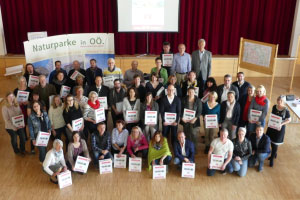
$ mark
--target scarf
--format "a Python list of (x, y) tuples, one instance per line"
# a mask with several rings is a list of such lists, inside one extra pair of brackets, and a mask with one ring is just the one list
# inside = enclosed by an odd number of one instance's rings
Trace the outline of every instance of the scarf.
[(233, 108), (236, 102), (235, 103), (235, 99), (231, 105), (228, 100), (227, 102), (226, 100), (227, 109), (226, 118), (231, 119), (232, 117)]
[(88, 101), (88, 105), (92, 108), (96, 110), (97, 109), (100, 107), (100, 103), (97, 99), (95, 104), (93, 104), (89, 99)]
[(151, 170), (152, 167), (151, 164), (153, 160), (159, 159), (165, 155), (173, 156), (172, 155), (172, 154), (169, 149), (168, 142), (167, 144), (167, 140), (165, 137), (162, 147), (158, 150), (153, 146), (152, 141), (149, 146), (148, 161), (148, 170)]
[(265, 96), (260, 97), (256, 96), (255, 99), (256, 103), (262, 106), (265, 106), (266, 103), (264, 102), (267, 97)]

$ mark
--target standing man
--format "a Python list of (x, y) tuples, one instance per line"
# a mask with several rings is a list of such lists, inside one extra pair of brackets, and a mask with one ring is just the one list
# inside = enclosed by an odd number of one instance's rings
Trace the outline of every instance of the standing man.
[(144, 83), (144, 79), (143, 72), (137, 69), (138, 67), (138, 61), (134, 60), (131, 63), (131, 67), (133, 68), (126, 70), (128, 71), (125, 71), (124, 79), (124, 83), (128, 88), (129, 86), (134, 84), (134, 79), (135, 75), (139, 75), (141, 79), (141, 82)]
[(181, 86), (181, 83), (185, 81), (186, 74), (190, 71), (191, 71), (191, 55), (185, 52), (186, 48), (187, 47), (183, 44), (179, 44), (178, 46), (178, 50), (179, 52), (174, 55), (171, 71), (172, 74), (176, 74), (177, 81), (180, 86)]
[(64, 73), (64, 77), (67, 77), (67, 74), (65, 70), (61, 68), (61, 61), (57, 60), (56, 62), (55, 60), (55, 69), (50, 73), (49, 78), (49, 83), (52, 84), (53, 82), (54, 77), (55, 77), (57, 72), (60, 71), (62, 71)]
[(250, 85), (250, 83), (246, 81), (245, 80), (244, 73), (242, 72), (238, 72), (237, 75), (237, 81), (233, 82), (233, 85), (237, 87), (239, 92), (239, 102), (240, 104), (241, 100), (245, 98), (246, 95), (247, 97), (247, 90)]
[[(170, 43), (166, 41), (167, 42), (163, 42), (163, 50), (160, 54), (160, 57), (162, 61), (164, 60), (163, 55), (166, 54), (173, 54), (170, 50)], [(163, 61), (163, 63), (162, 67), (166, 69), (167, 70), (168, 78), (171, 74), (171, 68), (172, 64), (170, 65), (166, 65)], [(173, 62), (173, 59), (172, 60)]]
[(114, 82), (114, 88), (111, 89), (109, 95), (109, 106), (111, 106), (111, 115), (113, 120), (114, 128), (116, 125), (116, 121), (120, 119), (124, 120), (123, 119), (123, 112), (121, 108), (123, 108), (123, 100), (126, 95), (126, 91), (122, 86), (121, 88), (121, 83), (120, 79), (115, 79)]
[(86, 80), (89, 87), (90, 87), (94, 85), (95, 85), (95, 78), (98, 76), (103, 77), (102, 69), (98, 68), (96, 62), (96, 60), (95, 59), (91, 59), (90, 62), (90, 69), (89, 67), (86, 71)]
[(198, 47), (199, 49), (194, 51), (192, 54), (192, 70), (196, 72), (196, 76), (198, 81), (204, 86), (207, 79), (211, 74), (211, 65), (212, 53), (209, 51), (205, 50), (205, 47), (206, 43), (204, 39), (200, 39), (199, 41), (198, 39)]
[(239, 99), (239, 92), (237, 87), (233, 85), (232, 84), (232, 79), (231, 75), (227, 74), (224, 77), (224, 84), (219, 85), (217, 88), (218, 99), (218, 103), (222, 103), (222, 102), (227, 100), (227, 93), (230, 91), (234, 91), (235, 95), (235, 98), (237, 102)]

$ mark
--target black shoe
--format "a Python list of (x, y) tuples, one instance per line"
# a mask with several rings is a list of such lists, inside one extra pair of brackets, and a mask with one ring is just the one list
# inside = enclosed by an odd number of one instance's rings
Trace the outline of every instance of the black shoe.
[(25, 157), (25, 152), (20, 152), (20, 156), (23, 157)]
[(53, 180), (50, 176), (50, 182), (55, 183), (53, 184), (58, 184), (58, 181), (57, 180)]
[(269, 166), (272, 167), (273, 167), (274, 163), (274, 161), (275, 160), (271, 159), (270, 160)]

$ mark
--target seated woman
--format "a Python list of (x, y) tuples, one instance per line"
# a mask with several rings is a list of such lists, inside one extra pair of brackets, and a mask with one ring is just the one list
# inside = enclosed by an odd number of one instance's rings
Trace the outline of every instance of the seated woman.
[(68, 147), (67, 158), (67, 166), (73, 173), (77, 157), (80, 156), (87, 158), (90, 160), (91, 160), (89, 154), (89, 153), (86, 142), (84, 139), (81, 139), (79, 132), (73, 132), (73, 142), (69, 143)]
[(49, 110), (49, 118), (51, 122), (52, 128), (52, 134), (54, 139), (61, 139), (61, 134), (64, 133), (67, 138), (67, 136), (65, 133), (65, 122), (63, 116), (63, 106), (59, 95), (57, 95), (53, 97), (53, 100)]
[(82, 87), (83, 86), (77, 86), (73, 89), (75, 89), (75, 95), (77, 96), (74, 96), (75, 101), (77, 102), (81, 109), (83, 111), (86, 104), (87, 104), (88, 100), (89, 99), (85, 96), (84, 95), (84, 91)]
[[(25, 131), (23, 127), (16, 127), (13, 123), (11, 118), (20, 115), (22, 115), (22, 112), (16, 99), (15, 95), (11, 92), (7, 93), (5, 103), (6, 104), (2, 107), (2, 111), (3, 119), (5, 123), (5, 128), (11, 138), (11, 144), (15, 154), (21, 153), (22, 156), (25, 156)], [(19, 146), (18, 148), (17, 136), (19, 136)]]
[(150, 166), (155, 165), (167, 165), (171, 162), (172, 156), (171, 152), (170, 152), (168, 144), (167, 139), (163, 137), (162, 133), (159, 131), (157, 131), (152, 138), (149, 145), (148, 160), (148, 168), (150, 171), (152, 167)]
[[(131, 132), (132, 127), (137, 126), (139, 125), (140, 117), (139, 119), (140, 107), (140, 100), (138, 97), (137, 92), (135, 88), (129, 88), (127, 92), (127, 97), (124, 98), (123, 103), (123, 116), (125, 120), (126, 124), (126, 127), (129, 132)], [(134, 121), (130, 121), (127, 119), (126, 112), (128, 111), (137, 111), (137, 114), (138, 120)]]
[[(30, 137), (33, 143), (33, 145), (36, 145), (36, 138), (39, 132), (39, 131), (52, 133), (51, 132), (51, 123), (49, 118), (47, 112), (41, 110), (41, 108), (39, 102), (35, 101), (33, 103), (33, 110), (31, 114), (28, 118), (28, 126), (30, 134)], [(46, 147), (42, 146), (38, 146), (37, 148), (39, 149), (39, 161), (42, 162), (44, 161), (46, 153)]]
[(64, 157), (63, 150), (63, 143), (61, 140), (57, 139), (55, 139), (53, 143), (53, 148), (47, 152), (46, 157), (43, 163), (43, 169), (46, 173), (50, 175), (50, 180), (51, 182), (56, 184), (58, 183), (57, 176), (58, 175), (62, 172), (66, 171), (68, 169), (67, 168)]
[(87, 103), (84, 108), (83, 119), (84, 117), (85, 123), (85, 127), (86, 127), (88, 132), (87, 132), (85, 130), (85, 137), (88, 138), (88, 133), (92, 133), (97, 130), (97, 125), (99, 122), (97, 124), (96, 120), (95, 111), (96, 110), (100, 108), (100, 103), (98, 100), (98, 96), (96, 92), (95, 91), (91, 91), (89, 94), (89, 99)]
[(112, 131), (112, 146), (113, 148), (111, 150), (112, 154), (120, 154), (118, 155), (124, 154), (126, 153), (126, 149), (128, 136), (128, 131), (129, 130), (125, 129), (125, 122), (122, 120), (117, 120), (116, 123), (116, 129), (115, 127)]
[[(199, 88), (201, 90), (198, 90), (198, 91), (202, 90), (200, 88), (203, 86), (199, 86), (196, 78), (196, 73), (194, 71), (190, 71), (188, 74), (188, 79), (184, 82), (182, 84), (182, 97), (186, 97), (187, 96), (188, 88), (190, 87)], [(200, 93), (196, 96), (198, 97)]]
[(289, 111), (285, 105), (283, 98), (285, 98), (283, 96), (279, 96), (277, 99), (277, 105), (274, 105), (272, 109), (272, 114), (279, 116), (283, 119), (282, 120), (279, 130), (272, 128), (268, 127), (266, 134), (270, 137), (271, 143), (271, 148), (272, 150), (270, 160), (270, 167), (273, 167), (274, 162), (274, 158), (278, 157), (277, 156), (277, 154), (278, 146), (283, 144), (284, 140), (285, 130), (286, 124), (290, 123), (291, 121), (291, 117)]
[(234, 146), (233, 155), (231, 162), (232, 166), (233, 166), (233, 170), (237, 172), (240, 177), (242, 177), (246, 175), (248, 166), (248, 160), (252, 153), (252, 148), (251, 143), (246, 137), (245, 139), (246, 132), (246, 128), (242, 127), (240, 127), (238, 131), (238, 137), (236, 138), (232, 141)]
[(165, 90), (162, 93), (163, 97), (165, 95), (167, 95), (167, 91), (166, 91), (169, 85), (173, 85), (175, 88), (175, 95), (179, 97), (180, 99), (183, 96), (181, 86), (177, 83), (177, 79), (175, 75), (170, 75), (168, 79), (168, 81), (166, 85), (164, 86)]
[(222, 102), (221, 104), (220, 117), (220, 124), (222, 127), (227, 129), (229, 133), (229, 139), (232, 140), (236, 138), (236, 131), (238, 124), (240, 116), (240, 107), (239, 103), (235, 100), (235, 95), (234, 91), (229, 91), (227, 94), (227, 100)]
[[(144, 131), (145, 136), (148, 142), (150, 139), (158, 129), (159, 121), (159, 106), (157, 102), (153, 101), (153, 97), (151, 92), (148, 92), (146, 95), (146, 100), (145, 102), (141, 104), (140, 113), (141, 124), (142, 128)], [(149, 124), (145, 124), (145, 112), (148, 111), (156, 111), (157, 113), (157, 119), (156, 124), (151, 125)]]
[(155, 73), (151, 73), (150, 80), (151, 81), (147, 82), (145, 87), (146, 89), (146, 93), (151, 92), (153, 97), (155, 101), (159, 99), (161, 95), (162, 94), (158, 94), (158, 91), (161, 91), (161, 89), (163, 86), (163, 84), (158, 81), (158, 75)]
[(132, 128), (131, 133), (128, 137), (127, 142), (127, 151), (129, 155), (131, 158), (135, 158), (140, 153), (142, 153), (142, 158), (146, 158), (147, 157), (148, 149), (148, 143), (140, 128), (137, 126), (136, 126)]
[(53, 83), (52, 83), (55, 87), (57, 95), (58, 94), (60, 94), (61, 89), (62, 85), (68, 86), (69, 85), (67, 81), (68, 81), (68, 77), (65, 76), (63, 71), (59, 71), (57, 72), (56, 73), (56, 74), (53, 80)]

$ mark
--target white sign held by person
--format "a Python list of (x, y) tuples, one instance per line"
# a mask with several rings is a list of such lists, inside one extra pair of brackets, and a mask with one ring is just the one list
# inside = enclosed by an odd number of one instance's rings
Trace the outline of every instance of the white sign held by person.
[(20, 102), (27, 102), (28, 101), (29, 95), (30, 92), (24, 91), (22, 91), (18, 90), (17, 97), (17, 101)]
[(279, 131), (280, 131), (281, 127), (282, 119), (282, 117), (271, 113), (270, 117), (269, 118), (268, 127), (275, 129)]
[(164, 117), (164, 119), (167, 124), (171, 124), (176, 122), (176, 119), (177, 115), (178, 114), (174, 113), (165, 112)]
[(64, 98), (70, 93), (71, 87), (63, 85), (61, 87), (60, 93), (60, 97), (63, 98)]
[(162, 87), (157, 91), (156, 96), (159, 97), (161, 95), (164, 90), (164, 87)]
[(86, 173), (88, 169), (89, 163), (90, 160), (88, 158), (80, 156), (77, 156), (76, 162), (74, 167), (74, 171), (85, 173)]
[(114, 154), (114, 168), (126, 168), (126, 164), (127, 156), (126, 154), (121, 154), (119, 158), (118, 155), (119, 154)]
[(82, 128), (83, 124), (84, 123), (83, 118), (79, 118), (75, 120), (72, 120), (72, 127), (73, 131), (78, 131)]
[(156, 125), (157, 123), (157, 111), (145, 111), (145, 125)]
[(262, 111), (254, 110), (255, 109), (250, 109), (250, 120), (254, 122), (258, 122), (261, 115), (262, 115)]
[(58, 175), (57, 174), (58, 184), (60, 189), (67, 187), (67, 186), (71, 186), (72, 184), (72, 178), (71, 173), (68, 169), (67, 171), (63, 172)]
[(39, 131), (39, 132), (36, 138), (36, 142), (35, 146), (38, 146), (47, 147), (49, 139), (51, 134), (49, 132), (45, 132)]
[(79, 76), (80, 76), (84, 78), (86, 77), (78, 71), (76, 69), (74, 72), (70, 77), (70, 79), (74, 80), (75, 81), (78, 75)]
[(100, 107), (103, 107), (106, 111), (108, 108), (107, 99), (106, 95), (105, 97), (98, 97), (98, 101), (100, 102)]
[(182, 170), (181, 177), (186, 178), (195, 178), (195, 163), (189, 163), (183, 162), (182, 165)]
[(112, 160), (110, 159), (107, 159), (103, 160), (99, 160), (99, 170), (100, 174), (105, 174), (112, 173), (113, 171), (112, 164)]
[(95, 119), (96, 123), (98, 123), (106, 120), (105, 113), (105, 109), (103, 107), (99, 107), (101, 108), (94, 110), (95, 114)]
[(167, 67), (171, 67), (172, 66), (173, 58), (173, 54), (162, 54), (162, 65)]
[(222, 170), (221, 169), (221, 168), (224, 162), (224, 157), (221, 155), (211, 154), (210, 169)]
[(106, 76), (108, 77), (103, 77), (103, 85), (108, 86), (106, 87), (113, 88), (114, 86), (114, 79), (116, 79), (112, 76)]
[(218, 118), (216, 114), (214, 115), (205, 115), (205, 127), (208, 128), (218, 128)]
[(25, 126), (24, 120), (24, 116), (23, 115), (20, 115), (12, 117), (12, 122), (15, 127), (20, 128), (24, 128)]
[(142, 158), (138, 157), (133, 158), (129, 157), (129, 171), (132, 172), (141, 172), (142, 170)]
[(126, 123), (134, 123), (138, 121), (139, 121), (139, 115), (137, 110), (126, 110), (126, 117), (125, 115), (126, 119)]
[(195, 118), (196, 111), (188, 109), (185, 108), (184, 111), (183, 115), (183, 119), (189, 121)]
[(166, 179), (166, 165), (154, 165), (153, 168), (153, 179)]
[(201, 99), (202, 102), (205, 103), (207, 102), (209, 98), (209, 94), (211, 93), (207, 92)]
[(30, 75), (29, 78), (28, 83), (28, 87), (34, 87), (39, 84), (39, 77), (38, 76)]

